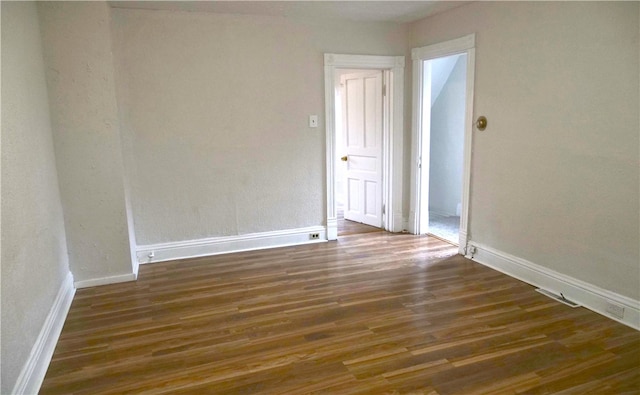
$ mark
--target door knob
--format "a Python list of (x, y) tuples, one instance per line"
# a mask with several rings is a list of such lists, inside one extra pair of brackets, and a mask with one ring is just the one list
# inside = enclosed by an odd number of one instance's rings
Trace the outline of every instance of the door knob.
[(476, 126), (478, 130), (482, 131), (486, 129), (487, 125), (487, 120), (485, 116), (481, 116), (477, 119), (476, 124)]
[(348, 156), (342, 156), (341, 159), (341, 161), (345, 161), (345, 163), (348, 159)]

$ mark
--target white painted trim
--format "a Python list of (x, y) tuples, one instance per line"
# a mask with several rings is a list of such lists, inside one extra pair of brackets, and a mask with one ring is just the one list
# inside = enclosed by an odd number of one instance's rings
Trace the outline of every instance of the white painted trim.
[(51, 308), (48, 314), (37, 338), (14, 386), (11, 394), (38, 394), (51, 360), (75, 293), (72, 274), (69, 272), (63, 281)]
[[(388, 206), (389, 202), (393, 200), (392, 192), (390, 185), (388, 176), (393, 168), (391, 160), (391, 136), (393, 128), (392, 122), (393, 118), (391, 112), (393, 109), (392, 99), (393, 101), (393, 86), (392, 75), (389, 70), (383, 70), (383, 80), (384, 90), (382, 99), (383, 103), (383, 112), (382, 119), (383, 123), (382, 144), (382, 169), (383, 169), (381, 194), (382, 196), (382, 204)], [(382, 228), (387, 230), (394, 229), (394, 221), (395, 213), (385, 208), (384, 213), (381, 209), (382, 217)]]
[[(334, 161), (336, 149), (335, 122), (336, 122), (335, 109), (335, 95), (334, 88), (336, 71), (333, 63), (334, 55), (324, 54), (325, 63), (324, 67), (325, 83), (325, 107), (326, 159), (326, 179), (327, 201), (326, 221), (327, 231), (327, 240), (337, 240), (337, 213), (335, 197), (336, 182)], [(335, 222), (336, 228), (332, 227)]]
[(133, 281), (136, 281), (138, 277), (139, 269), (139, 262), (137, 259), (137, 255), (135, 260), (134, 258), (134, 260), (132, 265), (133, 267), (133, 274), (132, 272), (133, 277)]
[(126, 274), (111, 276), (92, 279), (75, 281), (75, 288), (83, 288), (99, 286), (104, 285), (114, 284), (123, 282), (136, 281), (137, 277), (137, 273), (130, 273)]
[(377, 69), (404, 68), (404, 56), (393, 56), (363, 55), (340, 54), (326, 53), (324, 57), (324, 65), (339, 68), (350, 69)]
[[(469, 216), (469, 210), (471, 178), (471, 162), (472, 156), (474, 104), (475, 74), (475, 48), (467, 48), (466, 102), (463, 159), (463, 188), (461, 197), (462, 205), (460, 217), (459, 236), (459, 253), (464, 254), (468, 239), (469, 227), (468, 222)], [(473, 45), (475, 45), (475, 35), (473, 35)]]
[(402, 228), (401, 226), (402, 231), (407, 231), (408, 233), (409, 225), (409, 221), (408, 217), (403, 217), (402, 220)]
[(413, 102), (411, 163), (410, 174), (410, 211), (408, 221), (408, 229), (410, 233), (417, 234), (421, 228), (420, 222), (421, 180), (421, 172), (428, 168), (428, 158), (420, 158), (420, 152), (423, 144), (421, 126), (423, 122), (422, 117), (422, 94), (424, 61), (441, 57), (464, 53), (467, 53), (466, 97), (463, 166), (462, 209), (460, 217), (459, 244), (459, 252), (463, 253), (467, 243), (469, 232), (468, 225), (471, 178), (471, 166), (473, 131), (473, 114), (475, 71), (475, 33), (460, 38), (412, 50), (413, 70)]
[(471, 34), (459, 38), (427, 46), (412, 49), (412, 60), (428, 60), (464, 52), (475, 47), (475, 34)]
[(327, 221), (327, 232), (326, 236), (327, 240), (337, 240), (338, 236), (338, 222), (337, 217), (332, 217), (334, 218), (328, 218)]
[[(250, 234), (209, 238), (138, 246), (137, 251), (137, 257), (141, 264), (222, 254), (245, 251), (265, 249), (322, 242), (327, 240), (327, 229), (322, 226), (310, 227)], [(319, 239), (310, 239), (310, 233), (319, 233)], [(147, 256), (151, 253), (155, 254), (152, 260)]]
[(419, 127), (422, 123), (422, 101), (421, 88), (423, 85), (423, 73), (422, 62), (418, 59), (414, 59), (415, 48), (412, 52), (413, 65), (412, 72), (412, 134), (410, 166), (409, 174), (410, 176), (410, 209), (407, 230), (413, 234), (418, 234), (420, 229), (417, 216), (415, 211), (419, 201), (420, 181), (420, 165), (419, 161), (420, 157), (421, 138), (419, 131)]
[[(469, 245), (477, 248), (474, 256), (466, 256), (477, 262), (535, 286), (558, 294), (562, 293), (567, 298), (593, 311), (640, 331), (640, 301), (601, 288), (597, 286), (566, 275), (526, 260), (475, 242), (470, 240)], [(625, 307), (624, 316), (621, 320), (606, 311), (608, 301)]]
[(388, 191), (383, 191), (386, 207), (385, 229), (394, 232), (402, 231), (398, 226), (400, 219), (396, 219), (397, 213), (401, 211), (402, 199), (403, 159), (404, 109), (404, 56), (382, 56), (337, 54), (325, 53), (324, 58), (325, 92), (326, 162), (327, 216), (327, 240), (337, 240), (337, 226), (334, 230), (331, 226), (337, 217), (335, 198), (335, 187), (336, 183), (334, 159), (336, 155), (335, 94), (334, 89), (335, 77), (339, 69), (373, 69), (390, 70), (392, 78), (390, 82), (391, 88), (391, 127), (388, 136), (388, 143), (383, 152), (387, 165), (383, 169), (383, 178)]
[(458, 252), (463, 255), (466, 253), (466, 248), (468, 237), (468, 235), (466, 229), (461, 227), (459, 231)]
[(404, 218), (400, 206), (400, 208), (397, 208), (393, 216), (393, 222), (394, 220), (393, 226), (394, 232), (399, 232), (403, 231), (407, 229), (407, 221), (405, 216)]

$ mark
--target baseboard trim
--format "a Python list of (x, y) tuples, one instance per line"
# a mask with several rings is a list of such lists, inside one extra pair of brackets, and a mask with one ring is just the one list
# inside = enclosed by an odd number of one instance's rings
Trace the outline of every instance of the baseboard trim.
[[(148, 245), (137, 246), (137, 256), (140, 264), (215, 255), (236, 252), (256, 250), (323, 242), (327, 242), (327, 229), (323, 225), (310, 227), (284, 230), (249, 234), (234, 236), (230, 236)], [(313, 239), (309, 237), (313, 233), (319, 233), (319, 239)], [(154, 254), (151, 259), (148, 254)]]
[(137, 256), (136, 256), (132, 265), (134, 266), (132, 266), (133, 274), (132, 272), (133, 280), (134, 281), (136, 281), (138, 276), (139, 270), (139, 261), (137, 260)]
[(69, 272), (63, 281), (56, 297), (27, 360), (21, 371), (19, 376), (13, 389), (11, 394), (35, 394), (39, 392), (41, 386), (51, 360), (75, 293), (73, 278), (72, 274)]
[(328, 241), (337, 240), (338, 238), (338, 221), (336, 217), (332, 217), (334, 218), (328, 218), (327, 221), (326, 238)]
[(443, 211), (437, 210), (429, 209), (429, 214), (433, 214), (445, 217), (458, 216), (460, 216), (453, 213), (451, 213)]
[(459, 249), (458, 248), (459, 254), (460, 254), (464, 255), (466, 251), (465, 250), (468, 241), (467, 238), (467, 233), (465, 230), (461, 229), (459, 231), (459, 241), (458, 245)]
[[(640, 331), (640, 301), (601, 288), (597, 286), (552, 270), (529, 261), (492, 248), (482, 244), (470, 241), (469, 245), (476, 248), (473, 256), (468, 253), (474, 249), (469, 248), (467, 257), (477, 262), (535, 286), (552, 292), (556, 294), (562, 294), (585, 307), (591, 310)], [(624, 307), (624, 316), (620, 318), (613, 315), (606, 310), (609, 302)]]
[(406, 218), (404, 218), (401, 211), (395, 211), (393, 215), (393, 219), (392, 228), (389, 230), (392, 232), (401, 232), (406, 229)]
[(409, 218), (407, 217), (402, 217), (402, 223), (399, 229), (400, 229), (399, 232), (406, 232), (410, 233), (411, 230), (409, 228)]
[(112, 276), (93, 279), (76, 281), (74, 284), (76, 288), (83, 288), (99, 286), (104, 285), (114, 284), (124, 282), (135, 281), (137, 278), (137, 273), (131, 273), (127, 274)]

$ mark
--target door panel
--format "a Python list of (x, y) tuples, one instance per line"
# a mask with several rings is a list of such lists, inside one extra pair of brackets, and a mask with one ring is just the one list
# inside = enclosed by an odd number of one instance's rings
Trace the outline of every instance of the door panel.
[(345, 134), (347, 139), (346, 144), (346, 148), (361, 148), (363, 145), (363, 136), (362, 132), (365, 128), (364, 119), (362, 111), (364, 102), (363, 91), (364, 93), (363, 79), (359, 78), (345, 80), (346, 108), (345, 114), (346, 122)]
[(352, 155), (348, 157), (347, 169), (353, 171), (375, 173), (377, 164), (378, 161), (376, 157), (372, 157), (359, 155)]
[(381, 119), (377, 119), (381, 116), (382, 108), (382, 99), (381, 94), (382, 74), (378, 75), (380, 76), (365, 78), (365, 92), (364, 115), (364, 121), (365, 123), (363, 131), (364, 137), (364, 147), (375, 149), (381, 145), (377, 142), (380, 140), (381, 128)]
[(343, 111), (345, 143), (345, 152), (340, 155), (346, 155), (347, 159), (345, 175), (347, 188), (346, 206), (344, 215), (345, 219), (359, 222), (378, 227), (382, 227), (382, 113), (383, 109), (382, 90), (383, 79), (382, 71), (376, 70), (371, 72), (350, 74), (342, 76), (342, 82), (344, 89)]
[(345, 218), (347, 212), (360, 212), (359, 189), (360, 180), (352, 178), (347, 178), (347, 200), (348, 204), (345, 210)]
[(376, 195), (378, 187), (375, 182), (370, 182), (372, 181), (365, 180), (365, 216), (377, 216), (377, 207), (379, 203)]

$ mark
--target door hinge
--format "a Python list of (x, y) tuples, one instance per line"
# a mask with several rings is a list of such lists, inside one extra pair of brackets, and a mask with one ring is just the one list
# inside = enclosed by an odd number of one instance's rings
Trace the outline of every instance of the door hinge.
[(383, 215), (386, 214), (386, 205), (383, 204), (382, 207), (382, 213)]
[(383, 84), (382, 91), (382, 95), (386, 97), (387, 93), (387, 85), (385, 84)]

